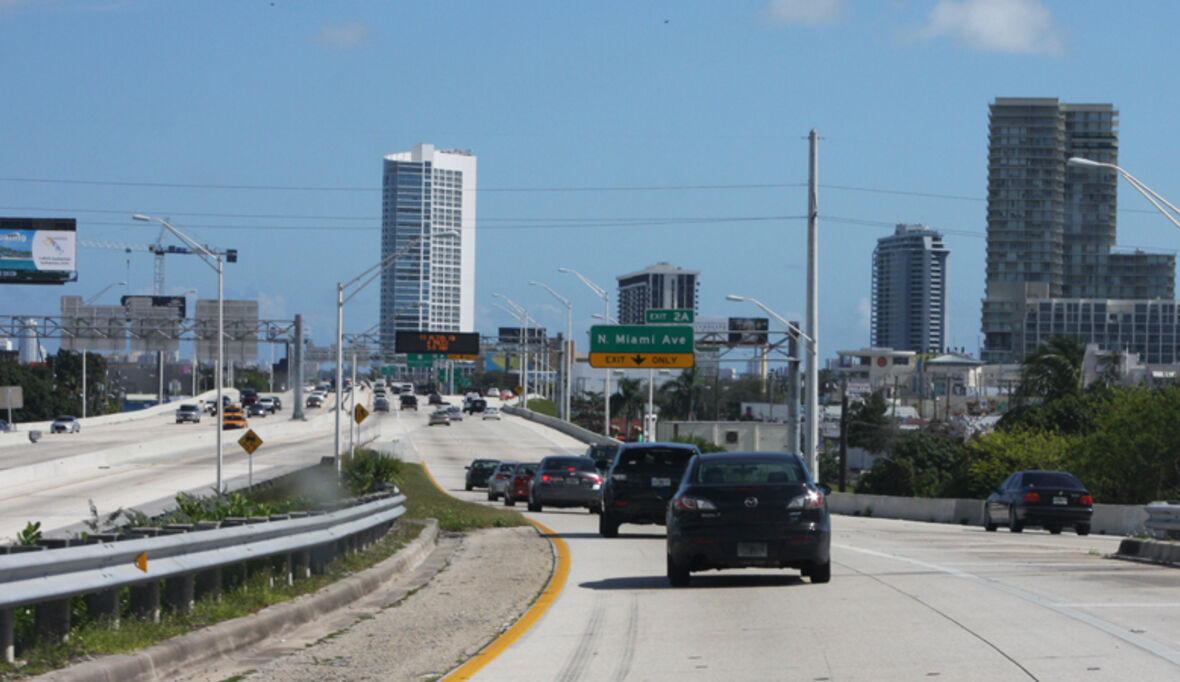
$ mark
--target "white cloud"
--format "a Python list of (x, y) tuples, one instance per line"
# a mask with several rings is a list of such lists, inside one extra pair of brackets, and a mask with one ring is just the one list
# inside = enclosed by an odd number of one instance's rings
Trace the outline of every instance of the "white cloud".
[(1060, 55), (1064, 49), (1061, 34), (1049, 9), (1039, 0), (939, 0), (931, 12), (928, 22), (917, 31), (920, 38), (950, 37), (978, 50), (996, 52)]
[(765, 11), (770, 20), (776, 23), (814, 25), (832, 23), (839, 18), (841, 11), (841, 0), (771, 0)]
[(324, 26), (314, 39), (316, 43), (325, 47), (339, 49), (348, 49), (356, 47), (365, 42), (369, 39), (371, 32), (368, 26), (361, 22), (352, 22), (333, 26)]

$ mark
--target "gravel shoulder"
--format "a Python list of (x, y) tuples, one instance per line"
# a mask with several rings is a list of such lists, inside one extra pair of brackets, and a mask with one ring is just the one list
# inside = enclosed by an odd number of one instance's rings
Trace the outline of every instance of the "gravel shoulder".
[(247, 680), (328, 682), (348, 680), (434, 680), (466, 661), (519, 619), (547, 584), (554, 565), (552, 545), (532, 527), (481, 530), (464, 535), (440, 535), (438, 547), (416, 570), (350, 605), (311, 623), (181, 680), (225, 680), (236, 675)]

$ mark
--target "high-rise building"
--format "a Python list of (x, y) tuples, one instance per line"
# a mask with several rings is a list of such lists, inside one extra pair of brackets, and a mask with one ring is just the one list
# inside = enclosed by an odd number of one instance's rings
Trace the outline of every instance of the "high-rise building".
[(429, 144), (419, 144), (410, 151), (384, 156), (381, 254), (383, 259), (399, 253), (395, 264), (383, 272), (381, 279), (380, 326), (383, 345), (391, 344), (397, 330), (472, 331), (474, 323), (475, 230), (476, 194), (476, 157), (469, 152), (456, 150), (442, 151)]
[[(1067, 104), (1052, 98), (998, 98), (990, 107), (989, 128), (986, 292), (982, 307), (983, 359), (988, 362), (1017, 362), (1034, 349), (1038, 339), (1025, 333), (1026, 322), (1043, 299), (1147, 300), (1173, 297), (1175, 259), (1172, 255), (1112, 252), (1116, 242), (1117, 174), (1111, 170), (1067, 166), (1068, 158), (1078, 156), (1105, 163), (1117, 163), (1118, 149), (1117, 112), (1111, 104)], [(1083, 337), (1093, 330), (1079, 329)]]
[(690, 309), (696, 312), (699, 271), (680, 269), (665, 262), (661, 262), (636, 272), (618, 276), (618, 323), (623, 324), (645, 324), (647, 309)]
[(898, 224), (893, 235), (879, 239), (873, 255), (873, 274), (871, 340), (873, 346), (926, 353), (943, 352), (946, 347), (948, 324), (947, 285), (947, 262), (950, 251), (944, 246), (941, 233), (922, 225)]

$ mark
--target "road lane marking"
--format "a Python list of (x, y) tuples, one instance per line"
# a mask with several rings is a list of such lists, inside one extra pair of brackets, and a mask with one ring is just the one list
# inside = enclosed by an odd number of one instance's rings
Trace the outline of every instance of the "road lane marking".
[[(486, 647), (475, 655), (466, 663), (443, 678), (443, 682), (465, 680), (469, 680), (484, 667), (494, 660), (528, 631), (547, 611), (562, 591), (570, 570), (570, 556), (567, 544), (553, 530), (538, 522), (527, 518), (553, 544), (557, 557), (556, 567), (548, 583), (540, 595), (520, 619)], [(433, 477), (423, 464), (432, 481)]]
[(1071, 606), (1054, 602), (1029, 592), (959, 570), (907, 557), (840, 544), (832, 543), (832, 547), (915, 565), (977, 583), (1006, 593), (1096, 628), (1143, 650), (1156, 655), (1176, 665), (1180, 665), (1180, 651), (1136, 634), (1078, 610)]

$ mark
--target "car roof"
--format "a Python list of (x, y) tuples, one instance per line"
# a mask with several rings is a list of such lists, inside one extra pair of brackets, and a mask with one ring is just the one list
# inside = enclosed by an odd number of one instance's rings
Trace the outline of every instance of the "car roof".
[(619, 445), (620, 450), (628, 449), (649, 448), (680, 448), (685, 449), (698, 450), (697, 446), (689, 443), (673, 442), (626, 442)]

